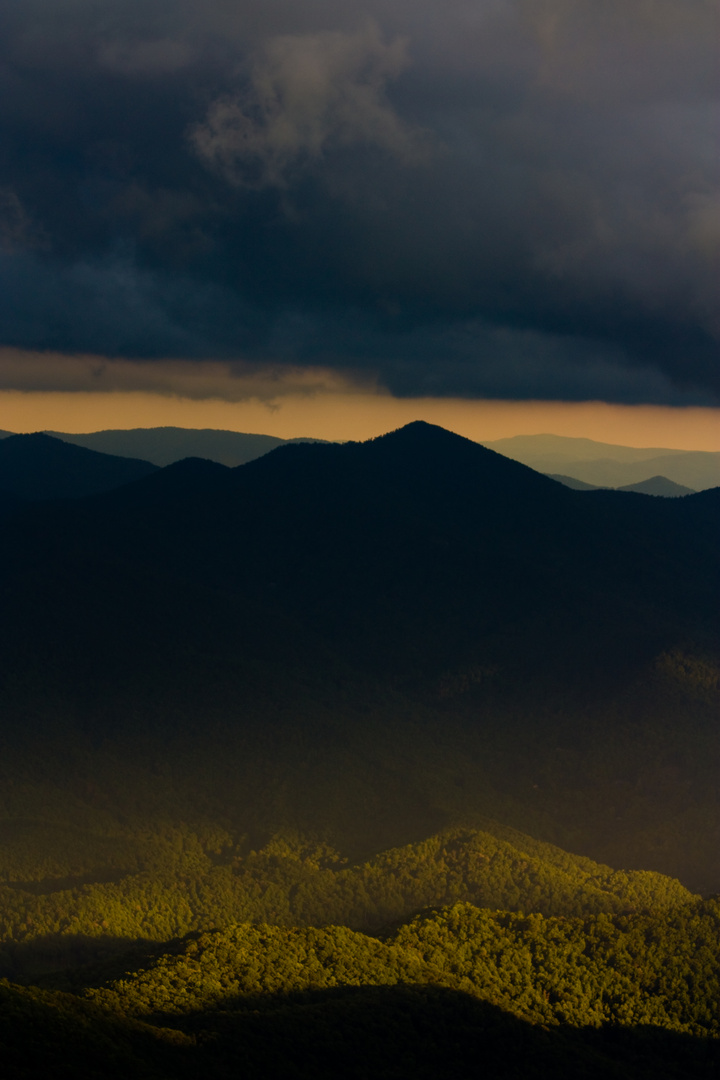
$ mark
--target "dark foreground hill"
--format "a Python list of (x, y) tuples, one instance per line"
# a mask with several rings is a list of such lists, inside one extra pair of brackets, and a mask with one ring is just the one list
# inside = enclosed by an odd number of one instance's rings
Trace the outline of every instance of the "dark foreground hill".
[(236, 1004), (232, 1013), (197, 1014), (190, 1033), (170, 1024), (145, 1023), (66, 994), (0, 986), (0, 1037), (7, 1080), (32, 1080), (39, 1075), (65, 1078), (142, 1076), (148, 1080), (183, 1080), (201, 1076), (209, 1080), (228, 1080), (238, 1075), (238, 1061), (247, 1080), (334, 1080), (338, 1076), (392, 1080), (437, 1080), (438, 1076), (469, 1080), (481, 1075), (500, 1080), (574, 1080), (578, 1075), (593, 1080), (683, 1080), (713, 1080), (719, 1063), (716, 1040), (665, 1030), (661, 1025), (549, 1028), (524, 1021), (488, 1002), (442, 986), (362, 985), (292, 995), (276, 994), (260, 1009)]
[(21, 499), (36, 500), (84, 497), (112, 489), (146, 476), (155, 471), (156, 467), (147, 461), (118, 457), (75, 446), (42, 433), (12, 435), (0, 440), (0, 491)]

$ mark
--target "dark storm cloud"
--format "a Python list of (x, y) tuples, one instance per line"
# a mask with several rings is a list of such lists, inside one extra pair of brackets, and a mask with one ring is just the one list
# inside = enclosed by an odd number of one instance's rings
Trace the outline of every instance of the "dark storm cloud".
[(284, 3), (255, 0), (25, 0), (22, 4), (0, 3), (0, 345), (139, 358), (213, 358), (374, 371), (395, 393), (710, 403), (718, 397), (717, 255), (720, 235), (715, 68), (716, 7), (704, 0), (659, 0), (631, 6), (618, 0), (440, 0)]

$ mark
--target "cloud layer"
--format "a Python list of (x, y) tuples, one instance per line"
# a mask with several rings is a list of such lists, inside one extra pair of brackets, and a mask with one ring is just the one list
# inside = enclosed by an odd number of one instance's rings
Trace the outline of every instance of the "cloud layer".
[[(0, 9), (0, 344), (22, 349), (121, 357), (153, 364), (166, 357), (367, 372), (397, 394), (711, 404), (720, 397), (717, 292), (720, 227), (717, 122), (716, 6), (708, 0), (660, 0), (634, 5), (614, 0), (378, 0), (310, 0), (303, 4), (282, 0), (27, 0)], [(17, 386), (17, 367), (5, 379)]]
[(198, 402), (212, 400), (234, 403), (261, 403), (272, 407), (285, 398), (305, 399), (325, 395), (373, 394), (378, 390), (370, 378), (355, 374), (349, 377), (339, 372), (307, 366), (300, 367), (227, 361), (157, 360), (151, 363), (83, 354), (78, 355), (0, 348), (0, 368), (3, 373), (3, 390), (24, 392), (90, 394), (141, 393)]

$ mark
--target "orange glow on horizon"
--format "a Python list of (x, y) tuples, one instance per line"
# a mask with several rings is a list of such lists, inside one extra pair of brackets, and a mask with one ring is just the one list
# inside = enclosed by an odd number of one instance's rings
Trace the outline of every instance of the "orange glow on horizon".
[(379, 435), (419, 418), (479, 441), (489, 441), (514, 435), (550, 433), (634, 446), (720, 451), (720, 409), (614, 405), (597, 402), (496, 401), (434, 398), (397, 399), (386, 393), (348, 388), (347, 392), (330, 389), (314, 393), (282, 392), (272, 400), (225, 401), (218, 398), (193, 399), (140, 391), (122, 392), (0, 391), (0, 429), (15, 432), (49, 430), (77, 433), (113, 428), (172, 426), (195, 428), (216, 428), (284, 437), (311, 436), (332, 440), (362, 440)]

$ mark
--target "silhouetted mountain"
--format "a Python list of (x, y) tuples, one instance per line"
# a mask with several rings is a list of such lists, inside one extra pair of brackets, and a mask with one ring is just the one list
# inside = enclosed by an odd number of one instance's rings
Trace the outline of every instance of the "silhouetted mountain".
[(694, 489), (673, 482), (666, 477), (657, 475), (634, 484), (626, 485), (617, 489), (621, 491), (628, 491), (642, 493), (655, 496), (672, 497), (678, 497), (695, 493)]
[(121, 486), (155, 471), (156, 467), (149, 462), (111, 456), (71, 445), (42, 433), (12, 435), (0, 441), (0, 489), (19, 498), (34, 500), (84, 497)]
[(561, 474), (596, 486), (618, 488), (633, 485), (658, 475), (696, 491), (720, 485), (720, 453), (713, 452), (674, 450), (658, 448), (635, 448), (554, 435), (518, 436), (486, 443), (486, 446), (547, 474)]
[(16, 513), (0, 530), (0, 646), (7, 672), (2, 701), (6, 738), (54, 747), (61, 776), (74, 772), (62, 755), (89, 744), (128, 746), (173, 776), (173, 790), (262, 834), (270, 821), (301, 823), (360, 851), (411, 840), (467, 813), (485, 812), (600, 858), (682, 874), (695, 887), (718, 878), (709, 854), (718, 840), (715, 731), (719, 491), (666, 500), (610, 491), (575, 492), (525, 466), (429, 424), (417, 423), (367, 443), (286, 445), (236, 470), (197, 460), (183, 461), (111, 492), (61, 505), (36, 505)]
[[(614, 492), (575, 493), (521, 465), (441, 429), (419, 423), (365, 444), (288, 446), (233, 471), (197, 461), (180, 463), (116, 492), (57, 511), (44, 511), (49, 526), (40, 528), (38, 512), (21, 520), (5, 536), (8, 566), (34, 548), (32, 574), (42, 562), (50, 579), (77, 580), (78, 601), (89, 573), (87, 566), (65, 567), (80, 533), (93, 556), (94, 592), (115, 589), (118, 561), (129, 576), (233, 594), (246, 612), (256, 606), (257, 639), (272, 627), (272, 611), (319, 635), (333, 651), (341, 650), (355, 667), (367, 667), (400, 685), (429, 679), (484, 652), (529, 670), (571, 671), (582, 658), (583, 679), (594, 664), (604, 681), (609, 660), (622, 666), (630, 656), (649, 656), (679, 635), (685, 620), (715, 627), (712, 588), (716, 579), (714, 522), (704, 523), (693, 497), (681, 503), (635, 500)], [(129, 587), (134, 598), (122, 603), (142, 606), (144, 590)], [(531, 646), (517, 655), (520, 640)]]
[(109, 454), (144, 459), (162, 467), (187, 457), (200, 457), (233, 467), (255, 459), (286, 443), (325, 441), (302, 438), (288, 440), (273, 436), (212, 429), (189, 429), (174, 427), (107, 430), (86, 434), (71, 434), (51, 431), (46, 433), (66, 442)]

